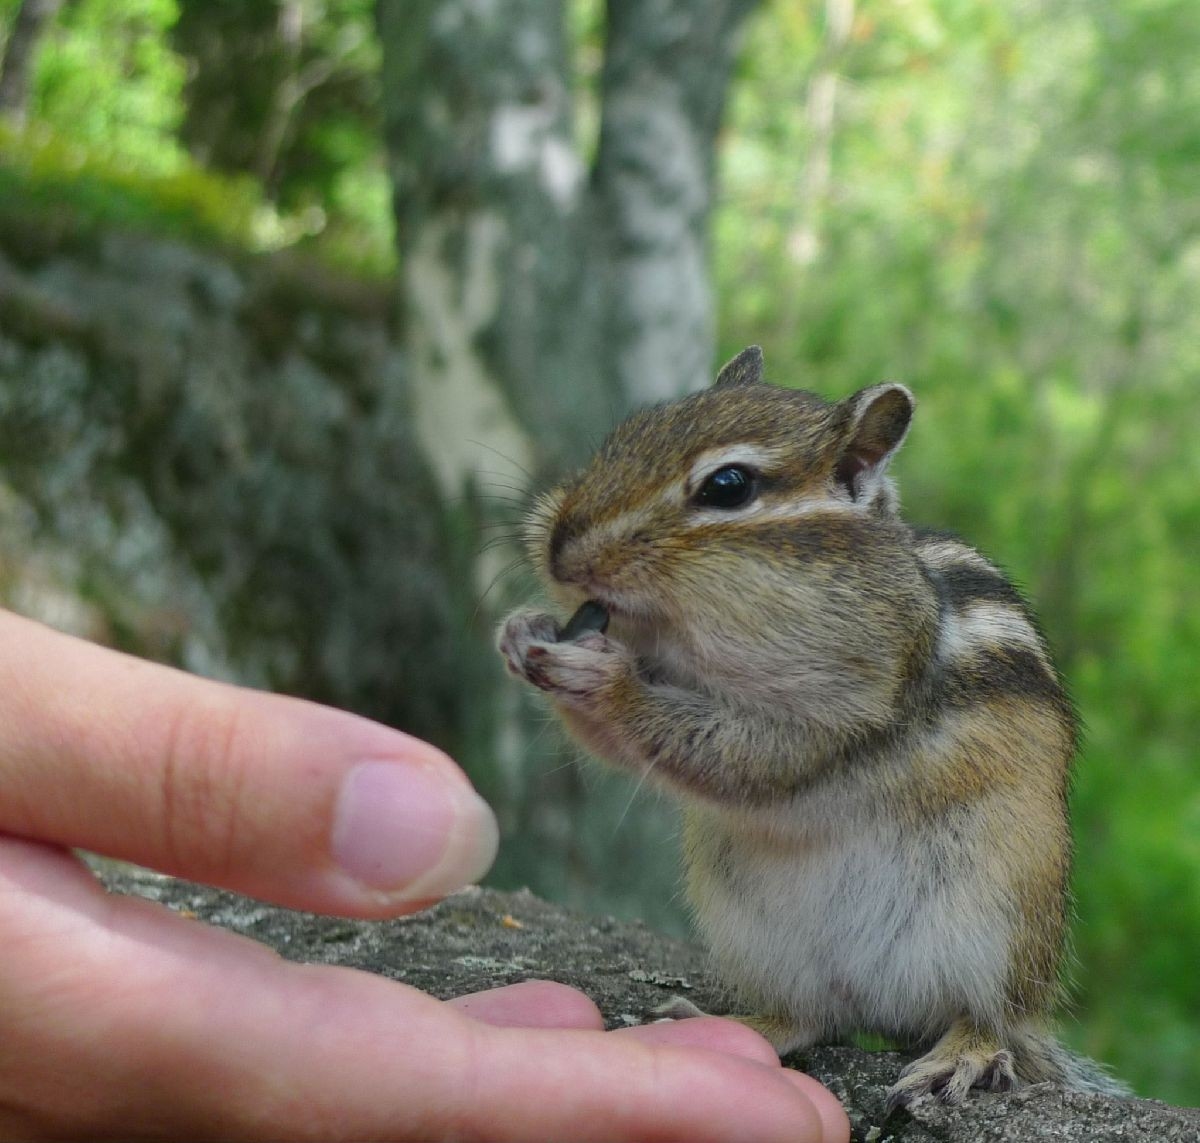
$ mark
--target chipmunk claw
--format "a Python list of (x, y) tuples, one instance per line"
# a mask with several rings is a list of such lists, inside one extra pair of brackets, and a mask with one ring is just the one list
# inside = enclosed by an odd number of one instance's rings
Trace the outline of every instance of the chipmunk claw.
[(650, 1010), (644, 1022), (655, 1023), (662, 1023), (707, 1016), (705, 1012), (691, 1000), (679, 995), (675, 995), (666, 1001), (656, 1006)]
[(561, 699), (584, 699), (601, 691), (627, 667), (619, 646), (601, 634), (587, 636), (575, 642), (548, 645), (532, 644), (526, 655), (526, 677), (536, 686)]
[(553, 644), (556, 640), (558, 628), (554, 616), (525, 608), (509, 616), (498, 632), (497, 647), (503, 657), (508, 671), (518, 677), (534, 683), (528, 672), (529, 651), (533, 646)]
[(628, 669), (630, 664), (623, 647), (593, 627), (583, 627), (576, 637), (568, 641), (561, 641), (558, 624), (552, 616), (532, 611), (519, 611), (509, 617), (500, 630), (497, 645), (509, 672), (557, 698), (565, 700), (586, 700)]
[(976, 1088), (997, 1092), (1014, 1090), (1019, 1084), (1015, 1071), (1012, 1052), (1002, 1049), (993, 1052), (969, 1051), (951, 1057), (935, 1050), (904, 1067), (897, 1082), (889, 1091), (885, 1105), (889, 1114), (926, 1096), (932, 1096), (949, 1105), (962, 1104), (969, 1090)]

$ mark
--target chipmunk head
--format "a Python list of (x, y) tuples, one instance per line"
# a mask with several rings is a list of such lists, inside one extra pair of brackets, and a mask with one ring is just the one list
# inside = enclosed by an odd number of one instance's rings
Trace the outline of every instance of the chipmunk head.
[(636, 413), (614, 430), (584, 471), (541, 500), (529, 521), (530, 548), (551, 589), (566, 606), (591, 598), (604, 604), (632, 643), (670, 645), (681, 636), (690, 646), (684, 657), (693, 663), (698, 649), (719, 656), (719, 644), (742, 638), (770, 640), (773, 634), (825, 642), (823, 630), (840, 591), (845, 606), (882, 608), (868, 582), (886, 560), (876, 549), (896, 528), (896, 497), (886, 469), (907, 431), (914, 407), (912, 395), (901, 384), (877, 384), (839, 402), (762, 383), (762, 351), (751, 346), (725, 365), (711, 389)]

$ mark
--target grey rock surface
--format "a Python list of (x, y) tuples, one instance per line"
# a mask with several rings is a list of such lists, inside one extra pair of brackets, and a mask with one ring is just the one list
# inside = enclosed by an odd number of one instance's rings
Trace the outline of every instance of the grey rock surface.
[[(388, 922), (361, 922), (295, 912), (125, 866), (99, 863), (99, 872), (111, 890), (151, 898), (176, 911), (263, 942), (293, 961), (357, 967), (412, 985), (441, 998), (536, 978), (557, 980), (583, 990), (598, 1004), (610, 1028), (635, 1023), (649, 1010), (676, 994), (685, 995), (707, 1011), (726, 1011), (725, 1000), (700, 948), (659, 934), (642, 923), (578, 915), (526, 892), (504, 893), (472, 887), (419, 915)], [(1154, 1101), (1076, 1094), (1043, 1084), (1012, 1094), (975, 1094), (961, 1107), (949, 1109), (930, 1100), (885, 1119), (884, 1098), (905, 1058), (898, 1052), (869, 1052), (851, 1047), (820, 1047), (788, 1059), (828, 1085), (848, 1107), (856, 1143), (1020, 1143), (1027, 1140), (1057, 1140), (1096, 1143), (1200, 1143), (1200, 1110), (1176, 1108)]]
[(433, 512), (413, 512), (412, 503), (431, 503), (432, 481), (423, 474), (404, 387), (405, 365), (391, 329), (389, 288), (279, 257), (239, 257), (160, 238), (10, 214), (0, 201), (0, 546), (16, 555), (0, 568), (0, 594), (8, 607), (78, 634), (199, 673), (326, 701), (429, 736), (457, 724), (451, 663), (398, 649), (429, 647), (453, 627), (448, 589), (436, 570), (441, 534)]

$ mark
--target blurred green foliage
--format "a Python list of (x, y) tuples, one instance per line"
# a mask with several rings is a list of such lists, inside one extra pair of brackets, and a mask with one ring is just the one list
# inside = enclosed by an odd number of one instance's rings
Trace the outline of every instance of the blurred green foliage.
[(176, 234), (189, 239), (252, 250), (270, 247), (264, 236), (273, 232), (273, 216), (264, 214), (261, 193), (251, 179), (215, 175), (184, 160), (168, 170), (144, 171), (119, 157), (78, 145), (62, 133), (35, 124), (20, 132), (0, 119), (0, 212), (12, 217), (31, 210), (44, 217), (58, 215), (73, 226), (91, 227), (118, 226)]
[(183, 61), (167, 45), (166, 34), (178, 16), (176, 0), (124, 0), (119, 5), (103, 0), (78, 0), (66, 7), (39, 51), (34, 76), (38, 119), (80, 149), (97, 152), (149, 174), (172, 173), (181, 167), (185, 153), (174, 137), (181, 117), (181, 95), (185, 72)]
[[(295, 55), (279, 48), (279, 2), (224, 3), (193, 0), (71, 0), (42, 35), (36, 56), (27, 124), (0, 121), (0, 189), (10, 210), (70, 211), (85, 222), (148, 228), (254, 251), (293, 247), (373, 278), (388, 275), (396, 268), (388, 183), (376, 122), (378, 49), (372, 34), (370, 0), (323, 3), (294, 0), (300, 15)], [(0, 0), (0, 45), (11, 30), (20, 0)], [(254, 160), (267, 148), (273, 160), (265, 171)], [(237, 140), (220, 150), (209, 138)], [(284, 87), (289, 93), (272, 101), (272, 92)]]
[[(1036, 601), (1087, 725), (1074, 802), (1077, 841), (1073, 1043), (1113, 1064), (1142, 1094), (1200, 1104), (1200, 454), (1200, 68), (1200, 6), (1192, 0), (1030, 0), (1002, 6), (979, 0), (767, 0), (750, 26), (723, 140), (721, 197), (713, 222), (723, 355), (760, 341), (773, 379), (837, 396), (887, 377), (911, 384), (922, 406), (898, 469), (910, 517), (959, 531), (1009, 568)], [(71, 211), (98, 225), (144, 226), (253, 250), (306, 245), (373, 274), (393, 268), (388, 192), (375, 124), (375, 54), (368, 0), (298, 1), (300, 36), (279, 47), (282, 0), (79, 0), (67, 5), (40, 47), (28, 127), (0, 130), (0, 198), (6, 210)], [(598, 0), (575, 3), (581, 140), (593, 139), (603, 14)], [(310, 82), (265, 169), (258, 151), (282, 85), (304, 73)], [(10, 26), (18, 0), (0, 0), (0, 35)]]
[(253, 177), (263, 194), (283, 216), (304, 221), (309, 232), (319, 237), (323, 252), (346, 264), (384, 271), (393, 266), (390, 191), (380, 142), (379, 85), (380, 48), (374, 33), (373, 0), (177, 0), (179, 15), (169, 41), (187, 67), (179, 135), (191, 156), (210, 170)]

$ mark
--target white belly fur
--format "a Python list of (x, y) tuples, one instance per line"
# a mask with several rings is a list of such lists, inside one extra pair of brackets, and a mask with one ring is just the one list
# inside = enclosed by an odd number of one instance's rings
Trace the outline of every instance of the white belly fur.
[(970, 1015), (983, 1022), (1003, 1021), (1010, 924), (1002, 891), (981, 900), (978, 886), (992, 884), (979, 868), (982, 851), (975, 812), (964, 808), (953, 829), (903, 831), (883, 814), (848, 814), (843, 801), (827, 815), (806, 804), (801, 825), (775, 817), (766, 830), (761, 819), (732, 825), (727, 814), (691, 807), (686, 811), (689, 895), (699, 927), (726, 978), (750, 1011), (788, 1017), (813, 1040), (861, 1029), (915, 1039), (939, 1034), (957, 1016)]

